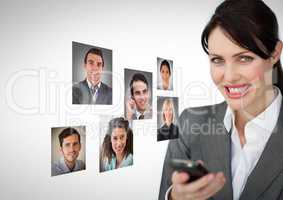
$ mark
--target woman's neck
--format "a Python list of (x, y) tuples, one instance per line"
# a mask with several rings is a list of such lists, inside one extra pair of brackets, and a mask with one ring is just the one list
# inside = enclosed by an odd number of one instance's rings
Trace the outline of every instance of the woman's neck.
[(172, 121), (165, 121), (165, 124), (169, 127), (172, 123)]
[(124, 158), (125, 153), (121, 153), (123, 154), (116, 154), (116, 168), (119, 168)]
[(168, 89), (169, 87), (169, 80), (167, 81), (163, 80), (163, 89)]
[(241, 110), (235, 111), (235, 124), (237, 131), (239, 135), (240, 140), (242, 147), (246, 142), (245, 136), (245, 132), (244, 132), (246, 124), (250, 121), (255, 118), (261, 113), (271, 104), (274, 99), (276, 95), (276, 93), (274, 89), (266, 93), (266, 97), (267, 97), (265, 101), (260, 101), (256, 104), (253, 104), (252, 108), (243, 109)]

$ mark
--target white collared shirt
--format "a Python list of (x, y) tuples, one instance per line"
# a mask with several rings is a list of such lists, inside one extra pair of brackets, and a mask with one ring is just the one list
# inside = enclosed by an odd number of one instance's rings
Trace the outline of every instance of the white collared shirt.
[(237, 130), (235, 127), (235, 117), (233, 111), (228, 107), (223, 121), (226, 129), (229, 132), (232, 128), (231, 137), (231, 169), (232, 175), (233, 197), (234, 200), (238, 200), (246, 184), (248, 178), (252, 171), (256, 165), (275, 127), (278, 120), (282, 99), (282, 95), (279, 89), (275, 88), (277, 91), (277, 96), (273, 100), (271, 104), (261, 113), (254, 118), (245, 125), (244, 133), (245, 133), (246, 142), (242, 148), (240, 141)]
[(95, 88), (96, 87), (98, 88), (94, 91), (96, 92), (94, 93), (92, 98), (93, 102), (95, 102), (97, 97), (98, 91), (101, 85), (101, 82), (99, 82), (96, 86), (92, 85), (92, 83), (87, 79), (86, 78), (88, 86), (91, 91), (93, 87)]
[[(89, 88), (90, 90), (93, 86), (91, 82), (87, 79), (86, 80)], [(99, 89), (101, 85), (101, 82), (100, 82), (96, 85)]]
[[(251, 173), (258, 161), (272, 132), (275, 127), (277, 123), (280, 111), (282, 100), (282, 95), (279, 89), (275, 87), (277, 91), (277, 95), (269, 106), (261, 113), (253, 119), (247, 123), (245, 127), (245, 131), (246, 143), (242, 149), (237, 131), (235, 127), (235, 122), (234, 115), (231, 109), (227, 105), (226, 113), (223, 121), (226, 129), (229, 132), (233, 126), (231, 137), (231, 168), (232, 176), (233, 198), (234, 200), (238, 200), (245, 186), (248, 177)], [(166, 192), (165, 196), (165, 200), (169, 200), (169, 194), (172, 188), (172, 184)]]
[(138, 120), (140, 116), (144, 114), (142, 113), (137, 110), (135, 110), (136, 117)]

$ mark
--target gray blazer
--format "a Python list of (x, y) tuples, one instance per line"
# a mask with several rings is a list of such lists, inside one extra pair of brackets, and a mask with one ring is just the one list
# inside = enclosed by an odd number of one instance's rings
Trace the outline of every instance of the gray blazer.
[[(73, 85), (72, 90), (72, 100), (73, 104), (94, 104), (94, 102), (92, 100), (92, 96), (86, 80), (85, 80)], [(101, 82), (101, 85), (98, 91), (98, 95), (96, 99), (95, 104), (110, 105), (112, 104), (112, 88)]]
[[(230, 134), (226, 130), (223, 121), (225, 115), (227, 104), (225, 102), (212, 106), (208, 106), (188, 109), (184, 110), (181, 115), (179, 128), (180, 132), (179, 139), (170, 141), (167, 151), (164, 163), (162, 176), (159, 195), (159, 200), (164, 200), (166, 192), (172, 183), (171, 176), (173, 171), (167, 162), (173, 158), (199, 160), (203, 160), (206, 168), (212, 172), (217, 172), (222, 171), (226, 178), (226, 183), (222, 189), (214, 196), (209, 199), (220, 200), (233, 200), (231, 172), (231, 152), (230, 154), (231, 144)], [(244, 189), (239, 200), (266, 200), (283, 199), (283, 108), (282, 104), (277, 124), (272, 133), (258, 162), (248, 179)]]

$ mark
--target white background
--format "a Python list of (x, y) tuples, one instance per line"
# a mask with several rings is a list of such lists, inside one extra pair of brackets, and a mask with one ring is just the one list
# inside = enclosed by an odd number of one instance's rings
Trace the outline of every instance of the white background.
[[(0, 81), (1, 103), (1, 138), (0, 153), (1, 157), (0, 174), (0, 199), (23, 199), (28, 200), (35, 199), (102, 200), (133, 199), (150, 200), (157, 199), (164, 155), (168, 142), (156, 142), (156, 119), (134, 122), (134, 166), (99, 174), (99, 114), (121, 115), (123, 111), (124, 90), (123, 85), (123, 68), (129, 68), (153, 72), (153, 108), (156, 109), (156, 96), (168, 93), (155, 91), (157, 81), (156, 66), (156, 57), (172, 59), (174, 63), (174, 92), (169, 94), (179, 97), (181, 112), (185, 107), (216, 103), (222, 100), (210, 80), (208, 60), (201, 48), (200, 39), (201, 32), (219, 1), (206, 0), (194, 1), (190, 0), (180, 1), (118, 1), (101, 0), (81, 1), (38, 1), (34, 0), (20, 1), (1, 1), (0, 12), (1, 35), (0, 39), (1, 65)], [(71, 106), (72, 60), (72, 41), (113, 49), (113, 73), (114, 105), (106, 107), (79, 105)], [(86, 125), (86, 146), (87, 170), (80, 172), (54, 177), (50, 177), (51, 145), (51, 127), (66, 126)], [(281, 0), (266, 0), (267, 4), (272, 8), (277, 15), (282, 31), (283, 27), (283, 8)]]

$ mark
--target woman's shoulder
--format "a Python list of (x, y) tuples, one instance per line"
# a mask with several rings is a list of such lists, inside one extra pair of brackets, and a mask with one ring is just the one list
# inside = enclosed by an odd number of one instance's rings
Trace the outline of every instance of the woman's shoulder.
[(170, 127), (171, 131), (173, 128), (173, 132), (175, 130), (178, 130), (178, 125), (173, 123), (172, 123)]
[(157, 129), (157, 133), (160, 134), (162, 134), (162, 127), (164, 126), (161, 126), (161, 127)]
[(133, 155), (130, 153), (126, 156), (125, 160), (132, 160), (133, 159)]
[(108, 170), (115, 169), (116, 159), (115, 155), (113, 153), (110, 159), (108, 158), (107, 158), (103, 160), (104, 164), (104, 165), (107, 171)]
[(221, 103), (212, 105), (208, 105), (199, 107), (188, 108), (183, 111), (180, 116), (178, 122), (179, 139), (179, 143), (188, 147), (192, 148), (196, 147), (196, 148), (200, 145), (200, 141), (201, 135), (208, 135), (205, 133), (209, 133), (218, 128), (217, 124), (218, 125), (223, 124), (223, 120), (225, 115), (227, 106), (226, 101)]
[(205, 106), (190, 108), (185, 109), (180, 116), (178, 121), (179, 129), (180, 133), (184, 135), (190, 135), (190, 136), (194, 135), (198, 137), (199, 133), (206, 131), (206, 129), (213, 129), (219, 127), (215, 125), (217, 125), (222, 124), (226, 111), (227, 106), (226, 102), (223, 102), (218, 104)]
[(197, 119), (195, 120), (205, 119), (209, 118), (211, 116), (215, 116), (224, 117), (226, 111), (227, 105), (227, 104), (225, 101), (217, 104), (197, 107), (191, 107), (184, 109), (180, 116), (180, 120), (185, 119)]
[(122, 166), (126, 166), (134, 164), (133, 163), (133, 156), (130, 152), (125, 158), (123, 162)]

